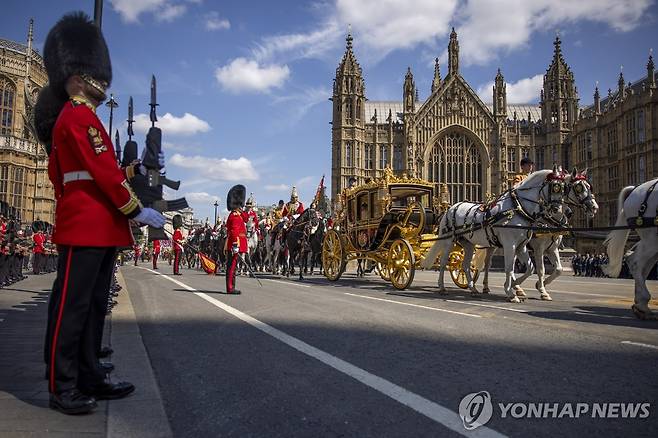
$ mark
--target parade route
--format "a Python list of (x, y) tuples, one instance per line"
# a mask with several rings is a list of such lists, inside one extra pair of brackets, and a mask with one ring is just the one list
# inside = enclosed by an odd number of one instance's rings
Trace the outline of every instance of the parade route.
[[(474, 297), (454, 287), (446, 297), (433, 294), (435, 273), (420, 272), (414, 287), (400, 293), (372, 274), (362, 279), (348, 275), (334, 284), (317, 275), (302, 281), (262, 275), (262, 287), (253, 279), (239, 277), (240, 296), (224, 295), (224, 278), (187, 270), (179, 277), (163, 276), (145, 268), (124, 267), (123, 272), (173, 432), (177, 436), (209, 435), (272, 436), (440, 436), (470, 433), (453, 422), (462, 396), (482, 390), (490, 392), (494, 402), (649, 402), (652, 414), (647, 419), (516, 419), (495, 417), (476, 433), (515, 436), (547, 436), (566, 430), (571, 434), (654, 436), (658, 428), (657, 400), (658, 386), (652, 373), (658, 356), (658, 323), (637, 321), (630, 311), (632, 283), (627, 280), (609, 280), (600, 285), (593, 279), (565, 276), (555, 287), (554, 302), (539, 301), (528, 289), (529, 300), (517, 305), (505, 302), (500, 287), (494, 287), (491, 295)], [(446, 410), (439, 416), (428, 415), (413, 402), (405, 402), (407, 396)], [(492, 274), (491, 285), (502, 283), (500, 274)]]

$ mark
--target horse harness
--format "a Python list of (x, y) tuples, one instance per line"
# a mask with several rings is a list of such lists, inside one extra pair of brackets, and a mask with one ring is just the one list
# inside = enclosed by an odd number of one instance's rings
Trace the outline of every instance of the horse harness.
[[(645, 225), (645, 219), (647, 224), (653, 219), (653, 224), (658, 227), (658, 206), (657, 206), (654, 218), (643, 216), (646, 211), (649, 199), (654, 190), (658, 184), (658, 179), (648, 189), (643, 201), (639, 208), (637, 217), (632, 217), (627, 219), (629, 227), (633, 228), (636, 226), (641, 227)], [(635, 186), (631, 192), (637, 188)]]

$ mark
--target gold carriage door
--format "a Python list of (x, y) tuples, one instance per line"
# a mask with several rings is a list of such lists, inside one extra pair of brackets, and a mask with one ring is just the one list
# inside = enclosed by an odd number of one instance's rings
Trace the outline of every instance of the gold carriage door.
[(483, 174), (481, 158), (477, 145), (469, 136), (461, 132), (453, 131), (447, 133), (438, 139), (431, 149), (428, 165), (428, 179), (437, 184), (443, 183), (447, 185), (450, 196), (450, 202), (455, 203), (461, 201), (467, 201), (480, 202), (483, 198), (482, 194)]

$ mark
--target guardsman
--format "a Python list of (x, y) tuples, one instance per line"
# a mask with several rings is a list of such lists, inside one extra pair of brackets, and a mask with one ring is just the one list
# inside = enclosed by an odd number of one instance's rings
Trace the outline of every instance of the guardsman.
[(154, 270), (157, 270), (157, 261), (159, 257), (160, 251), (161, 250), (160, 241), (156, 239), (156, 240), (153, 241), (153, 256), (152, 261)]
[[(58, 245), (59, 259), (57, 275), (50, 298), (48, 324), (44, 353), (49, 383), (50, 407), (67, 414), (85, 414), (97, 407), (96, 400), (123, 398), (134, 391), (134, 386), (126, 382), (113, 383), (105, 380), (98, 358), (117, 248), (134, 244), (129, 219), (161, 229), (165, 219), (159, 212), (142, 206), (128, 185), (126, 173), (119, 168), (112, 142), (94, 110), (106, 99), (106, 90), (112, 79), (111, 64), (107, 47), (99, 28), (83, 13), (73, 13), (62, 18), (49, 33), (44, 44), (44, 59), (49, 85), (41, 90), (35, 108), (35, 127), (39, 138), (49, 152), (48, 173), (54, 188), (56, 201), (55, 226), (51, 240)], [(94, 232), (84, 233), (79, 231), (91, 227)]]
[(136, 242), (133, 248), (134, 252), (134, 266), (138, 266), (138, 260), (141, 254), (141, 246), (137, 243)]
[(295, 186), (292, 187), (290, 202), (289, 201), (285, 206), (283, 210), (282, 216), (292, 220), (294, 215), (301, 215), (304, 211), (304, 207), (303, 203), (299, 201), (297, 190)]
[(45, 237), (41, 230), (41, 226), (39, 222), (35, 222), (33, 225), (34, 232), (32, 237), (33, 239), (33, 272), (35, 275), (43, 273), (43, 263), (45, 255), (45, 249), (44, 245), (45, 241)]
[(183, 235), (181, 230), (183, 221), (181, 214), (176, 214), (172, 219), (172, 224), (174, 228), (174, 232), (172, 236), (172, 242), (174, 254), (173, 269), (174, 275), (183, 275), (180, 272), (180, 268), (181, 260), (183, 252), (183, 246), (184, 242)]
[(224, 248), (226, 255), (227, 264), (226, 273), (226, 286), (227, 294), (240, 294), (241, 292), (235, 289), (235, 282), (237, 267), (237, 263), (240, 255), (248, 252), (245, 221), (242, 216), (242, 209), (245, 201), (246, 189), (243, 185), (236, 185), (229, 190), (227, 197), (227, 207), (230, 211), (226, 221), (227, 235)]

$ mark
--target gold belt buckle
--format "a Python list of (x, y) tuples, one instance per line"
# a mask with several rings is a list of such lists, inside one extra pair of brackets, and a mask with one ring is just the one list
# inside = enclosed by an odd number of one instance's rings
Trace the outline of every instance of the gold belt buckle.
[(643, 217), (642, 216), (638, 216), (635, 221), (636, 225), (641, 226), (643, 225), (644, 221)]

